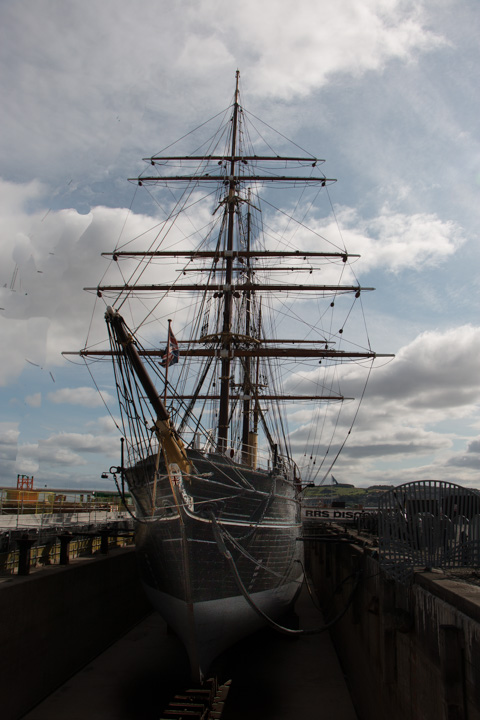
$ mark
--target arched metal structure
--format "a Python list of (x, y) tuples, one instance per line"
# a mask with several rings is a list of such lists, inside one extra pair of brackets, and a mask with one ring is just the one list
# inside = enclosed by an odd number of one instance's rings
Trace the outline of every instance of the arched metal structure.
[(415, 568), (451, 568), (480, 566), (480, 492), (451, 483), (431, 480), (403, 484), (388, 491), (379, 499), (379, 555), (381, 568), (389, 575), (401, 582), (410, 582)]

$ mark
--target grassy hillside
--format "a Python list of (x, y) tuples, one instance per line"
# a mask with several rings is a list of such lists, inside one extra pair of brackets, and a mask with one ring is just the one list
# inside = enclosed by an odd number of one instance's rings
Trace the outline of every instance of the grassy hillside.
[(336, 501), (345, 502), (346, 506), (362, 505), (363, 506), (376, 506), (378, 502), (378, 498), (386, 491), (389, 486), (373, 486), (366, 488), (347, 487), (339, 485), (332, 485), (328, 486), (306, 487), (303, 493), (304, 500), (312, 502), (318, 501), (319, 503), (324, 502)]
[(308, 497), (313, 498), (313, 497), (336, 496), (343, 498), (350, 497), (362, 496), (366, 494), (367, 490), (363, 488), (332, 486), (320, 486), (322, 487), (306, 488), (304, 492), (304, 497)]

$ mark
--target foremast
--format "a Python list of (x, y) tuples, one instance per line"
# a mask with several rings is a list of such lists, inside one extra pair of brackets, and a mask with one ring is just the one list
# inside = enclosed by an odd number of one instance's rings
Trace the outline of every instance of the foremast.
[[(253, 386), (251, 375), (252, 369), (252, 358), (244, 358), (243, 395), (242, 450), (242, 463), (251, 467), (256, 467), (258, 439), (257, 433), (258, 419), (258, 410), (254, 409), (253, 428), (250, 423), (251, 413), (251, 406)], [(245, 296), (245, 336), (250, 338), (251, 330), (251, 324), (252, 304), (251, 291), (246, 291)], [(249, 190), (248, 199), (247, 224), (247, 232), (246, 239), (247, 251), (250, 251), (251, 229), (251, 219), (250, 204), (251, 196)], [(250, 258), (247, 257), (246, 262), (247, 274), (247, 278), (250, 283), (252, 279), (251, 274)], [(255, 386), (258, 388), (258, 358), (255, 365), (257, 374)]]

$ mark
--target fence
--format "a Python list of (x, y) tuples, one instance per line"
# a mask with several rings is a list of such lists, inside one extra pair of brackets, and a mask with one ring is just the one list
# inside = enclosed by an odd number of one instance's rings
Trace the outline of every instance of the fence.
[(127, 509), (118, 493), (108, 492), (61, 490), (29, 490), (0, 487), (0, 530), (21, 529), (30, 529), (34, 528), (39, 530), (59, 526), (98, 524), (104, 522), (126, 519), (130, 517), (129, 510), (133, 510), (132, 499), (128, 494), (125, 498), (127, 505)]
[(450, 483), (431, 480), (409, 483), (393, 488), (380, 497), (378, 518), (379, 532), (379, 552), (380, 564), (386, 573), (400, 582), (409, 582), (412, 578), (415, 567), (442, 568), (472, 567), (480, 565), (480, 492)]
[(134, 531), (124, 531), (118, 532), (110, 529), (98, 533), (92, 532), (77, 536), (69, 535), (53, 535), (39, 536), (16, 533), (5, 533), (0, 538), (0, 577), (12, 575), (16, 573), (27, 575), (31, 567), (48, 566), (59, 564), (67, 564), (70, 559), (82, 556), (90, 556), (100, 552), (105, 554), (109, 548), (131, 546), (134, 542)]

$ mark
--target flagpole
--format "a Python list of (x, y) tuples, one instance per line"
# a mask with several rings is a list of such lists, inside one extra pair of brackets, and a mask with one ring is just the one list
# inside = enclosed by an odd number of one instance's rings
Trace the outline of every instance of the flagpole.
[(167, 395), (168, 375), (170, 351), (171, 326), (171, 318), (168, 321), (168, 331), (167, 344), (166, 357), (165, 378), (164, 401), (165, 406), (167, 402)]

